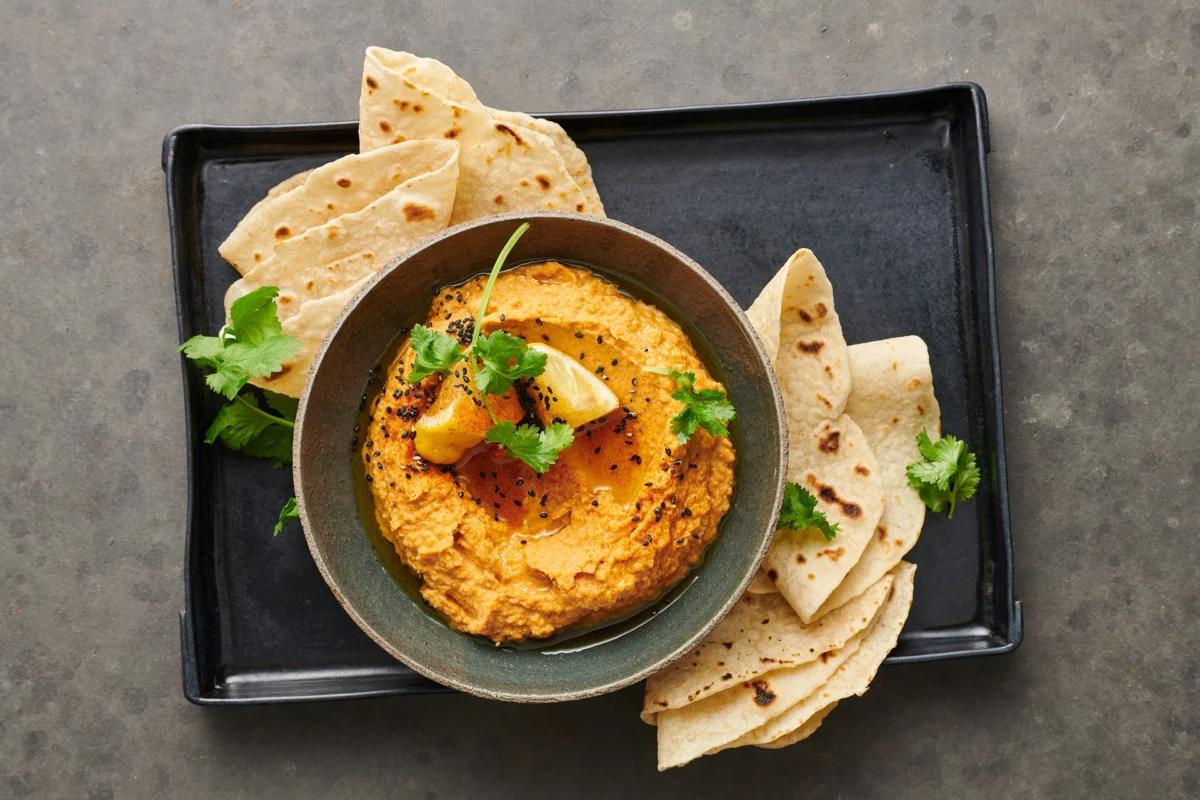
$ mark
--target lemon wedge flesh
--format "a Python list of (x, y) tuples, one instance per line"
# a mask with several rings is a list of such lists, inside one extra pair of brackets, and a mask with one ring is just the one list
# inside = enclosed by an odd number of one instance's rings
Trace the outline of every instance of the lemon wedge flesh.
[(537, 413), (544, 425), (558, 419), (575, 428), (602, 417), (619, 407), (618, 398), (604, 382), (575, 359), (558, 349), (539, 343), (535, 343), (528, 346), (547, 355), (547, 362), (544, 371), (532, 380), (531, 385)]
[[(415, 423), (415, 449), (425, 460), (440, 464), (454, 464), (471, 448), (481, 443), (492, 423), (486, 409), (476, 402), (477, 392), (470, 393), (455, 379), (446, 379), (441, 385), (437, 398)], [(523, 411), (512, 390), (504, 395), (489, 397), (489, 403), (499, 419), (517, 422), (523, 417)]]

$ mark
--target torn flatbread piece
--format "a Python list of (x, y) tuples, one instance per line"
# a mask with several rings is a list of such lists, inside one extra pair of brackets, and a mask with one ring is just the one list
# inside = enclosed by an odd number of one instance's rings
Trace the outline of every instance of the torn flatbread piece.
[[(244, 218), (230, 239), (241, 230), (287, 229), (290, 236), (274, 245), (269, 254), (230, 287), (225, 296), (226, 313), (237, 298), (265, 285), (279, 288), (278, 313), (281, 322), (296, 314), (305, 301), (328, 297), (380, 270), (390, 261), (421, 240), (446, 228), (452, 210), (458, 175), (458, 145), (452, 142), (421, 141), (396, 144), (367, 154), (347, 156), (309, 172), (305, 180), (263, 206), (257, 219)], [(335, 217), (322, 211), (329, 207), (343, 211)]]
[(461, 144), (459, 185), (450, 225), (486, 216), (517, 211), (550, 210), (602, 214), (602, 209), (596, 209), (575, 179), (551, 137), (530, 128), (518, 128), (496, 119), (491, 110), (481, 104), (468, 85), (439, 62), (372, 46), (366, 51), (360, 100), (359, 139), (362, 153), (395, 142), (419, 139), (448, 139)]
[(837, 536), (829, 542), (816, 530), (794, 531), (781, 530), (763, 562), (764, 569), (804, 622), (813, 621), (822, 605), (856, 563), (873, 535), (884, 508), (884, 494), (877, 461), (858, 425), (848, 415), (844, 414), (832, 421), (823, 421), (806, 436), (791, 439), (791, 462), (799, 467), (794, 473), (790, 467), (788, 478), (810, 492), (829, 521), (838, 525)]
[(768, 672), (813, 661), (825, 653), (843, 647), (849, 639), (867, 627), (888, 594), (892, 582), (889, 576), (831, 614), (806, 626), (779, 593), (744, 595), (716, 628), (689, 653), (647, 680), (642, 715), (644, 721), (653, 724), (655, 715), (660, 712), (683, 707)]
[[(864, 624), (854, 621), (858, 630), (838, 648), (825, 651), (814, 660), (764, 673), (693, 703), (656, 714), (658, 737), (658, 764), (660, 770), (684, 764), (701, 755), (722, 750), (818, 690), (865, 639), (882, 611), (882, 604)], [(888, 576), (880, 581), (886, 585), (881, 591), (884, 598), (891, 594), (892, 578)]]
[[(291, 177), (272, 188), (242, 219), (218, 249), (220, 254), (244, 276), (268, 259), (278, 245), (339, 217), (363, 210), (403, 183), (423, 173), (433, 171), (457, 155), (457, 146), (448, 142), (385, 148), (373, 153), (349, 155)], [(449, 189), (451, 203), (457, 178), (457, 172)]]
[(840, 649), (826, 652), (815, 660), (795, 667), (774, 671), (678, 709), (662, 712), (657, 715), (658, 741), (658, 767), (660, 771), (685, 764), (703, 755), (724, 749), (786, 710), (788, 706), (816, 692), (858, 648), (867, 636), (867, 631), (860, 631)]
[(852, 389), (846, 410), (859, 426), (876, 457), (886, 499), (883, 513), (871, 538), (858, 561), (817, 612), (817, 617), (846, 603), (895, 567), (917, 542), (925, 517), (926, 509), (916, 490), (907, 485), (906, 466), (922, 459), (917, 448), (917, 435), (923, 430), (936, 440), (941, 434), (940, 409), (934, 394), (933, 380), (926, 344), (917, 336), (907, 336), (855, 345), (849, 348), (852, 382)]
[(786, 746), (802, 739), (805, 724), (829, 704), (867, 691), (880, 665), (895, 646), (911, 607), (916, 566), (902, 561), (893, 572), (895, 579), (890, 595), (856, 651), (845, 659), (829, 680), (800, 702), (791, 705), (783, 712), (727, 746), (760, 745)]
[(821, 264), (809, 249), (801, 249), (795, 252), (748, 309), (747, 314), (772, 360), (785, 404), (789, 437), (796, 442), (809, 434), (822, 420), (835, 419), (844, 411), (851, 385), (847, 347), (834, 305), (833, 288)]

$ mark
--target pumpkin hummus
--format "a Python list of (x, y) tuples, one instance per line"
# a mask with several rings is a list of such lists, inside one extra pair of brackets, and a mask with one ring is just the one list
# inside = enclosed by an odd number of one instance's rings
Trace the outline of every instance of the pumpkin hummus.
[[(436, 465), (415, 450), (416, 423), (452, 379), (434, 375), (415, 385), (407, 382), (415, 357), (406, 341), (379, 379), (383, 386), (370, 405), (361, 453), (379, 527), (403, 560), (421, 579), (423, 597), (457, 629), (503, 642), (551, 636), (565, 629), (595, 625), (648, 604), (679, 581), (700, 560), (729, 507), (733, 487), (734, 449), (729, 439), (698, 431), (684, 445), (670, 432), (670, 420), (680, 409), (671, 378), (644, 371), (653, 366), (695, 372), (699, 388), (722, 388), (707, 371), (684, 331), (657, 308), (631, 297), (588, 271), (549, 261), (501, 273), (484, 318), (484, 333), (500, 329), (534, 344), (540, 342), (567, 353), (605, 381), (620, 402), (617, 410), (575, 430), (575, 440), (543, 475), (486, 443), (469, 449), (455, 464)], [(425, 325), (468, 342), (481, 298), (483, 277), (438, 292)], [(519, 382), (515, 388), (530, 420), (534, 402), (549, 402)]]

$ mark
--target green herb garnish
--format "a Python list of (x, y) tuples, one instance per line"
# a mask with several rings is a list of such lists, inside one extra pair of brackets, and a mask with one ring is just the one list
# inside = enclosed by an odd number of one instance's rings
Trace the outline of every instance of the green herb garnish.
[(957, 502), (969, 499), (975, 494), (981, 478), (975, 455), (968, 450), (964, 442), (951, 435), (945, 435), (935, 442), (922, 430), (917, 436), (918, 448), (924, 460), (912, 463), (906, 469), (909, 486), (918, 490), (920, 498), (931, 511), (938, 513), (946, 508), (948, 518), (952, 518)]
[(839, 529), (838, 523), (830, 523), (823, 511), (817, 509), (816, 497), (797, 483), (789, 482), (786, 488), (777, 528), (798, 531), (813, 529), (818, 530), (824, 537), (826, 541), (833, 541)]
[(670, 428), (680, 442), (687, 442), (699, 427), (714, 436), (728, 436), (729, 432), (726, 423), (734, 419), (736, 415), (734, 407), (723, 391), (716, 389), (696, 390), (695, 385), (696, 377), (694, 373), (662, 368), (648, 368), (649, 372), (670, 377), (678, 387), (671, 396), (682, 404), (684, 408), (670, 421)]
[(465, 359), (473, 383), (480, 393), (480, 400), (493, 422), (484, 439), (500, 446), (511, 456), (523, 462), (540, 474), (549, 470), (559, 455), (573, 440), (573, 429), (562, 423), (555, 423), (542, 430), (532, 425), (518, 425), (497, 419), (488, 399), (489, 395), (503, 395), (511, 389), (516, 380), (539, 376), (544, 370), (548, 359), (544, 353), (529, 348), (525, 341), (502, 330), (482, 334), (483, 322), (498, 275), (512, 249), (530, 225), (524, 222), (514, 232), (496, 259), (485, 283), (469, 346), (465, 352), (457, 339), (419, 324), (413, 328), (411, 343), (416, 358), (408, 380), (415, 383), (432, 374), (448, 373), (458, 361)]
[[(295, 398), (267, 391), (262, 392), (265, 403), (252, 391), (242, 391), (251, 378), (268, 376), (282, 369), (284, 361), (292, 357), (302, 344), (299, 340), (283, 333), (277, 314), (277, 287), (265, 286), (249, 293), (232, 303), (229, 323), (214, 336), (193, 336), (178, 348), (185, 356), (200, 366), (213, 369), (204, 381), (210, 389), (231, 401), (220, 410), (205, 433), (205, 442), (211, 444), (219, 440), (228, 448), (251, 456), (269, 458), (277, 469), (291, 462), (293, 433), (298, 402)], [(274, 530), (277, 536), (286, 520), (297, 518), (293, 498), (284, 506)]]
[(299, 519), (299, 515), (297, 505), (297, 501), (295, 497), (291, 497), (284, 505), (279, 512), (278, 518), (273, 529), (273, 536), (278, 536), (288, 522)]
[(448, 372), (464, 355), (458, 341), (444, 333), (433, 330), (421, 324), (417, 324), (412, 329), (410, 343), (415, 355), (414, 365), (408, 379), (412, 383), (419, 382), (431, 374)]
[(215, 370), (205, 378), (209, 388), (232, 401), (251, 378), (268, 376), (282, 369), (283, 362), (295, 354), (301, 345), (300, 340), (282, 333), (274, 298), (278, 295), (278, 288), (266, 285), (233, 302), (230, 312), (230, 323), (215, 336), (196, 335), (180, 345), (179, 350), (196, 363)]
[(251, 456), (269, 458), (277, 469), (291, 462), (293, 431), (298, 400), (271, 392), (264, 392), (268, 408), (277, 411), (278, 416), (263, 408), (254, 394), (247, 392), (238, 395), (234, 401), (222, 407), (207, 430), (204, 441), (210, 445), (219, 439), (229, 449), (242, 452)]
[(475, 376), (475, 386), (485, 394), (501, 395), (509, 390), (516, 379), (536, 377), (544, 371), (547, 361), (546, 353), (529, 348), (526, 342), (501, 330), (489, 334), (480, 335), (472, 347), (472, 355), (478, 358), (481, 365)]
[(522, 461), (540, 474), (549, 470), (556, 460), (559, 453), (573, 442), (573, 431), (568, 424), (556, 422), (542, 430), (529, 424), (518, 426), (509, 421), (500, 421), (486, 432), (486, 441), (502, 446), (509, 455)]

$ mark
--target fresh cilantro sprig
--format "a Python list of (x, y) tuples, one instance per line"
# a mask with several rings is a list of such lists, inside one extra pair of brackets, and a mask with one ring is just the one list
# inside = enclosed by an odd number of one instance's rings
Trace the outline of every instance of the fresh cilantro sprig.
[(487, 441), (501, 446), (509, 455), (522, 461), (540, 474), (545, 473), (555, 462), (560, 452), (568, 447), (574, 440), (573, 431), (569, 425), (559, 422), (554, 423), (542, 430), (528, 424), (517, 426), (512, 421), (499, 421), (485, 433)]
[(283, 363), (296, 353), (301, 344), (300, 340), (282, 333), (275, 300), (279, 290), (272, 286), (265, 286), (246, 294), (233, 303), (230, 310), (230, 322), (215, 336), (195, 335), (179, 346), (179, 350), (199, 365), (214, 369), (205, 379), (209, 388), (232, 401), (251, 378), (268, 376), (282, 369)]
[(838, 523), (830, 523), (823, 511), (816, 509), (817, 498), (803, 487), (795, 482), (789, 482), (786, 488), (777, 528), (795, 531), (803, 531), (809, 529), (818, 530), (827, 541), (832, 541), (836, 536), (839, 529)]
[(924, 460), (907, 465), (906, 473), (910, 487), (917, 489), (921, 499), (930, 510), (937, 514), (946, 509), (948, 518), (952, 519), (957, 502), (968, 500), (976, 493), (981, 477), (975, 455), (968, 450), (964, 442), (948, 434), (934, 441), (922, 430), (917, 437), (918, 449)]
[(497, 257), (485, 283), (469, 346), (465, 350), (455, 338), (422, 325), (414, 326), (411, 338), (415, 364), (407, 379), (415, 384), (430, 375), (448, 373), (461, 359), (465, 361), (483, 405), (492, 421), (492, 427), (485, 433), (485, 440), (501, 447), (511, 456), (523, 462), (540, 474), (548, 471), (562, 451), (573, 442), (573, 430), (563, 423), (554, 423), (542, 430), (529, 424), (518, 426), (514, 422), (498, 419), (488, 399), (490, 395), (502, 395), (511, 390), (515, 381), (540, 375), (546, 367), (547, 354), (530, 348), (524, 340), (499, 329), (487, 335), (482, 332), (483, 322), (499, 273), (512, 249), (530, 226), (524, 222), (514, 232)]
[(734, 406), (727, 398), (725, 392), (717, 389), (696, 390), (695, 386), (696, 376), (693, 372), (684, 372), (663, 368), (648, 368), (650, 372), (671, 377), (678, 387), (671, 396), (683, 405), (683, 409), (670, 421), (670, 428), (680, 442), (686, 442), (701, 427), (713, 436), (728, 436), (729, 432), (726, 423), (734, 419), (736, 415)]
[(278, 414), (263, 408), (254, 394), (248, 392), (238, 395), (234, 401), (222, 407), (207, 430), (204, 441), (209, 445), (219, 440), (228, 448), (251, 456), (269, 458), (277, 469), (291, 462), (293, 433), (297, 403), (296, 399), (270, 392), (265, 392), (267, 406)]
[[(198, 365), (214, 370), (204, 378), (207, 386), (231, 402), (220, 409), (205, 434), (205, 442), (211, 444), (219, 440), (228, 448), (251, 456), (269, 458), (276, 468), (291, 462), (293, 433), (298, 402), (295, 398), (267, 391), (263, 392), (266, 408), (255, 393), (242, 391), (252, 378), (268, 376), (282, 369), (283, 363), (294, 355), (301, 345), (301, 341), (283, 333), (276, 306), (277, 287), (265, 286), (246, 294), (233, 303), (230, 309), (230, 322), (214, 336), (196, 335), (180, 345), (179, 350)], [(295, 497), (284, 505), (274, 531), (276, 536), (288, 520), (296, 518)]]

